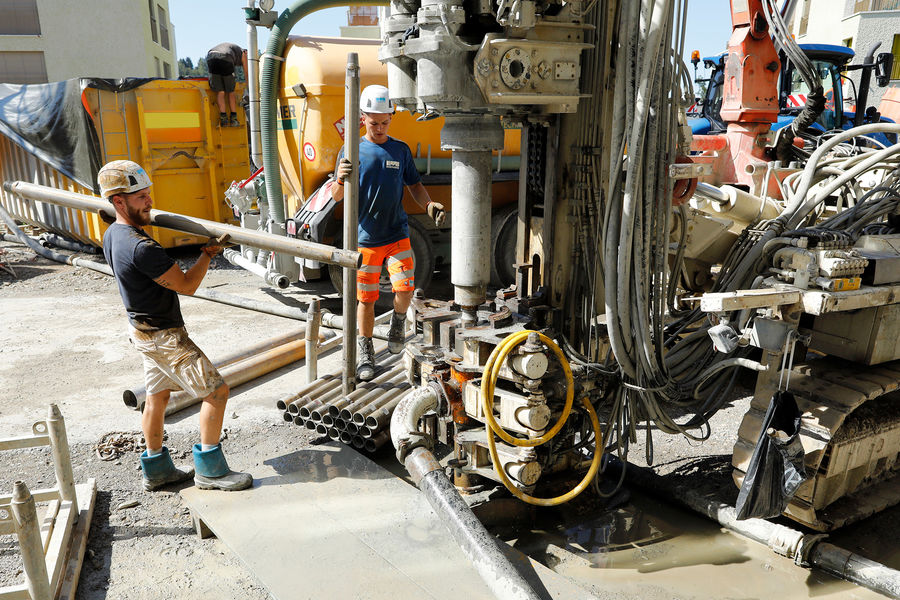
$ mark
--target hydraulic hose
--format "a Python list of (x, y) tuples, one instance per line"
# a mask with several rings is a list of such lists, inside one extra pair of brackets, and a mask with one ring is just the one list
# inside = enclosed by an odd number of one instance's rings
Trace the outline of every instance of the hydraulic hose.
[(598, 472), (602, 460), (603, 448), (600, 424), (595, 411), (589, 400), (585, 397), (582, 402), (589, 416), (595, 437), (595, 446), (593, 459), (584, 478), (570, 491), (552, 498), (538, 498), (525, 493), (517, 488), (505, 473), (496, 450), (496, 442), (492, 434), (489, 430), (487, 435), (490, 454), (495, 471), (506, 488), (517, 498), (529, 504), (546, 507), (559, 505), (572, 500), (588, 487)]
[[(508, 336), (494, 349), (485, 366), (481, 390), (489, 449), (494, 469), (504, 486), (517, 498), (529, 504), (541, 506), (555, 506), (569, 501), (585, 490), (597, 473), (601, 462), (603, 444), (599, 421), (595, 411), (587, 398), (581, 399), (590, 419), (595, 438), (595, 450), (592, 462), (587, 473), (580, 483), (567, 493), (553, 498), (538, 498), (525, 493), (518, 489), (505, 473), (496, 450), (495, 433), (506, 442), (519, 447), (533, 447), (544, 443), (554, 438), (564, 425), (571, 411), (574, 394), (574, 382), (570, 367), (562, 351), (550, 338), (538, 332), (524, 330)], [(567, 391), (566, 400), (562, 413), (554, 426), (543, 435), (537, 438), (527, 439), (514, 438), (504, 431), (493, 416), (493, 397), (497, 378), (501, 367), (514, 347), (526, 340), (533, 333), (537, 334), (542, 342), (556, 354), (566, 374)]]
[[(282, 55), (287, 37), (293, 27), (300, 19), (313, 12), (327, 8), (347, 6), (346, 0), (299, 0), (283, 11), (272, 27), (265, 52), (262, 57), (261, 83), (260, 122), (263, 162), (264, 171), (266, 175), (266, 194), (269, 201), (270, 218), (277, 223), (283, 223), (285, 219), (285, 209), (282, 190), (276, 133), (277, 116), (276, 103), (277, 88), (282, 68)], [(353, 4), (360, 6), (379, 6), (388, 4), (387, 0), (354, 0)]]
[[(481, 390), (482, 400), (488, 432), (493, 431), (504, 441), (512, 445), (522, 447), (532, 447), (540, 445), (552, 439), (563, 427), (568, 417), (572, 407), (574, 398), (574, 382), (570, 366), (561, 349), (547, 336), (538, 332), (525, 330), (512, 334), (503, 340), (492, 352), (485, 366)], [(531, 333), (536, 333), (542, 342), (548, 346), (557, 356), (563, 368), (566, 378), (567, 393), (563, 411), (555, 425), (540, 437), (527, 439), (515, 438), (504, 431), (493, 416), (493, 400), (495, 386), (499, 371), (513, 347), (525, 341)]]

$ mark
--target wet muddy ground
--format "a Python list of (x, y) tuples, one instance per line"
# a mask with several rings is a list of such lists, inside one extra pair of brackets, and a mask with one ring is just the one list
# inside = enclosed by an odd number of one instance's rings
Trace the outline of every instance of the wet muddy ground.
[[(263, 599), (269, 593), (218, 539), (198, 539), (177, 489), (150, 494), (141, 490), (136, 450), (127, 450), (111, 461), (99, 461), (94, 447), (104, 434), (119, 431), (137, 434), (140, 416), (122, 404), (121, 392), (140, 383), (140, 359), (127, 342), (125, 316), (114, 283), (103, 275), (45, 261), (21, 246), (0, 242), (0, 260), (14, 268), (16, 278), (0, 268), (0, 437), (23, 435), (56, 402), (66, 419), (77, 484), (92, 476), (98, 480), (98, 500), (77, 598), (82, 600), (182, 598)], [(761, 545), (729, 533), (670, 502), (627, 487), (605, 500), (589, 493), (562, 509), (530, 511), (504, 499), (485, 520), (501, 538), (557, 571), (575, 579), (598, 598), (878, 598), (867, 590), (794, 565)], [(245, 470), (319, 442), (314, 434), (283, 422), (274, 399), (304, 383), (302, 368), (285, 368), (234, 390), (226, 416), (224, 449), (233, 467)], [(738, 393), (714, 419), (712, 435), (702, 446), (679, 437), (654, 434), (654, 469), (661, 474), (714, 489), (733, 500), (728, 463), (738, 424), (749, 399)], [(181, 300), (188, 330), (213, 359), (300, 325), (288, 320), (189, 298)], [(900, 570), (900, 508), (896, 507), (832, 534), (828, 541)], [(324, 282), (276, 293), (245, 272), (230, 268), (219, 259), (203, 284), (217, 290), (275, 303), (303, 306), (311, 294), (323, 296), (325, 307), (339, 313), (341, 301)], [(8, 490), (17, 478), (34, 488), (52, 486), (53, 474), (47, 450), (33, 449), (0, 454), (0, 489)], [(177, 461), (188, 459), (190, 445), (196, 438), (196, 406), (167, 419), (167, 433)], [(23, 581), (20, 561), (11, 536), (0, 536), (0, 587)], [(327, 591), (298, 588), (298, 598), (328, 598)], [(382, 451), (377, 461), (396, 472), (400, 469), (390, 452)], [(340, 363), (338, 353), (322, 359), (320, 374)], [(448, 286), (449, 271), (436, 274), (437, 293)], [(638, 444), (629, 459), (643, 466), (643, 448)], [(190, 264), (193, 256), (185, 253), (179, 257)]]

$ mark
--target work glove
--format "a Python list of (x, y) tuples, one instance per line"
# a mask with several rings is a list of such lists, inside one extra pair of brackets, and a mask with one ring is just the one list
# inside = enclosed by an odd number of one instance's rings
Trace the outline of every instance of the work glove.
[(446, 215), (443, 204), (431, 201), (427, 204), (426, 209), (427, 214), (433, 221), (438, 228), (445, 222)]
[(98, 210), (97, 213), (101, 220), (103, 220), (106, 224), (110, 225), (116, 222), (116, 218), (107, 214), (104, 210)]
[(226, 243), (230, 239), (230, 235), (226, 233), (218, 238), (212, 238), (200, 249), (206, 254), (211, 258), (212, 258), (220, 252), (222, 251)]
[(347, 158), (342, 158), (340, 161), (335, 173), (338, 184), (343, 185), (344, 181), (352, 174), (353, 169), (351, 161)]

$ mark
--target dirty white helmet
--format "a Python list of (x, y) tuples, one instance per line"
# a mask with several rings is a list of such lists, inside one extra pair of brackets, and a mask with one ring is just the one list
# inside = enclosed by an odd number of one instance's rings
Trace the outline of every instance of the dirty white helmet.
[(152, 183), (146, 171), (137, 163), (127, 160), (117, 160), (108, 163), (101, 168), (98, 174), (98, 182), (103, 198), (108, 198), (114, 194), (135, 192), (150, 187)]
[(388, 87), (380, 85), (370, 85), (363, 89), (360, 99), (360, 110), (365, 113), (382, 114), (392, 114), (394, 111), (394, 105), (390, 99)]

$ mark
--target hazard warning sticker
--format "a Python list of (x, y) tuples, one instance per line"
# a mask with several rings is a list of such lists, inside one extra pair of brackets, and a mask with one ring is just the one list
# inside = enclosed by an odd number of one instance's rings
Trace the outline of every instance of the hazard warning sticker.
[[(333, 123), (333, 125), (342, 140), (344, 139), (345, 135), (345, 121), (344, 117), (342, 117)], [(359, 127), (362, 128), (364, 125), (364, 119), (362, 115), (360, 115)]]
[(303, 145), (303, 151), (305, 158), (309, 161), (314, 161), (316, 157), (316, 152), (315, 147), (310, 143), (308, 142)]

